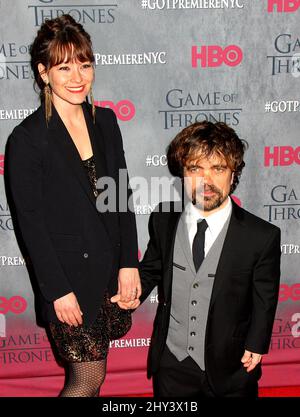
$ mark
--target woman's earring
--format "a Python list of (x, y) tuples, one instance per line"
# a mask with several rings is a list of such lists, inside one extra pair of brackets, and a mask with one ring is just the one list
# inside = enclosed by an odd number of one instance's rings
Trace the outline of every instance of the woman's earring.
[(94, 96), (93, 98), (92, 88), (90, 91), (90, 99), (92, 107), (92, 111), (93, 121), (95, 125), (95, 120), (96, 110), (94, 102)]
[(48, 82), (44, 88), (45, 107), (46, 119), (47, 127), (48, 125), (48, 123), (52, 115), (52, 105), (51, 92), (51, 88)]

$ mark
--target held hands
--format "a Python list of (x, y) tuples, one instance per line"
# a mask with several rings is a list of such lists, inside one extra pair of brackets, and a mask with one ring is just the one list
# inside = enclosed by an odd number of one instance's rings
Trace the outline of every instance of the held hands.
[(76, 297), (74, 293), (70, 292), (64, 296), (55, 300), (54, 303), (54, 307), (57, 317), (61, 322), (66, 323), (70, 326), (77, 326), (82, 324), (82, 316), (83, 314), (81, 310)]
[(262, 355), (245, 350), (244, 354), (241, 360), (241, 361), (248, 372), (252, 371), (262, 359)]
[(119, 270), (118, 281), (118, 291), (116, 295), (111, 298), (111, 302), (118, 304), (120, 308), (125, 309), (133, 309), (137, 308), (140, 304), (139, 298), (141, 295), (141, 285), (140, 281), (139, 272), (137, 268), (122, 268)]

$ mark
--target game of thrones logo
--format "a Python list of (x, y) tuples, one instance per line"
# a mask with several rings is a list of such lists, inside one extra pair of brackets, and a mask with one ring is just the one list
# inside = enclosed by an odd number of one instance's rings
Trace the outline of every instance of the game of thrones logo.
[(183, 128), (195, 122), (199, 122), (205, 120), (213, 122), (223, 122), (236, 127), (239, 123), (239, 117), (242, 111), (242, 108), (236, 104), (238, 97), (238, 93), (213, 91), (207, 92), (191, 92), (176, 88), (175, 88), (167, 92), (166, 99), (167, 108), (158, 111), (163, 115), (164, 129), (177, 128)]
[(275, 185), (271, 191), (271, 195), (272, 203), (263, 205), (268, 209), (268, 221), (271, 222), (293, 220), (299, 220), (300, 216), (300, 202), (298, 199), (295, 189), (291, 188), (286, 185)]
[(0, 339), (0, 366), (15, 364), (26, 364), (36, 362), (50, 362), (54, 361), (54, 357), (46, 335), (42, 333), (33, 333), (31, 334), (7, 335), (6, 337)]
[(79, 1), (75, 6), (73, 0), (69, 6), (65, 1), (57, 0), (39, 0), (39, 4), (32, 4), (27, 7), (33, 11), (35, 26), (39, 26), (47, 19), (52, 19), (60, 16), (64, 14), (69, 14), (78, 22), (82, 24), (91, 23), (97, 24), (108, 23), (115, 23), (115, 12), (118, 6), (116, 0), (112, 2), (108, 1), (109, 2), (104, 1), (102, 5), (101, 0), (93, 4), (84, 4)]
[(272, 75), (285, 74), (292, 74), (297, 77), (298, 77), (300, 66), (300, 39), (288, 33), (279, 34), (275, 39), (274, 46), (276, 51), (274, 55), (268, 55), (267, 57), (271, 64), (272, 68)]

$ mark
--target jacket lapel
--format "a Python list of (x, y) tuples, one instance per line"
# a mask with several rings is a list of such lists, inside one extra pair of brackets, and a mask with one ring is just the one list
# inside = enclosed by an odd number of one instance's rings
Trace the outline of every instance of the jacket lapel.
[(182, 211), (178, 212), (173, 211), (168, 218), (168, 223), (166, 229), (165, 238), (164, 263), (165, 267), (164, 276), (165, 278), (163, 284), (166, 301), (169, 301), (171, 297), (171, 290), (173, 271), (173, 260), (175, 240), (178, 224)]
[(230, 221), (222, 250), (217, 268), (213, 286), (211, 299), (210, 304), (210, 308), (211, 308), (216, 299), (219, 291), (222, 285), (226, 285), (227, 277), (227, 271), (229, 271), (229, 261), (234, 256), (235, 246), (239, 244), (239, 239), (242, 227), (244, 227), (242, 219), (242, 211), (236, 203), (232, 199), (232, 212)]
[(61, 156), (63, 157), (67, 165), (71, 170), (83, 189), (89, 199), (96, 209), (95, 201), (95, 197), (92, 190), (81, 159), (76, 147), (65, 126), (54, 106), (52, 106), (52, 114), (51, 118), (49, 122), (49, 133), (51, 133), (51, 138), (58, 148), (59, 148)]
[(106, 163), (105, 154), (106, 156), (105, 142), (103, 138), (103, 134), (101, 129), (96, 120), (94, 124), (91, 112), (86, 103), (83, 103), (82, 107), (83, 109), (84, 115), (88, 130), (94, 157), (96, 161), (96, 166), (97, 178), (99, 178), (108, 175), (108, 168)]
[(191, 252), (189, 240), (187, 228), (184, 220), (184, 216), (181, 216), (178, 226), (178, 235), (181, 246), (185, 255), (187, 261), (194, 276), (196, 273), (194, 262), (192, 256), (192, 252)]

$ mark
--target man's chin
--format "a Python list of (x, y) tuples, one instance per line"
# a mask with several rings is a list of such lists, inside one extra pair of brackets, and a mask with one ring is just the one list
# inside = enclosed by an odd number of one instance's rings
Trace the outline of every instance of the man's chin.
[(209, 212), (214, 210), (218, 208), (222, 205), (223, 201), (219, 200), (213, 200), (215, 201), (204, 199), (204, 201), (195, 201), (194, 199), (193, 203), (195, 207), (202, 211)]

